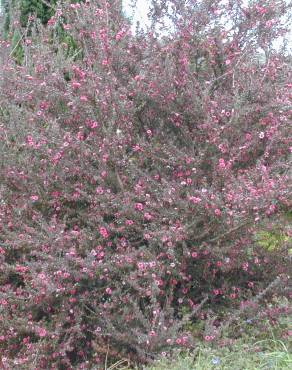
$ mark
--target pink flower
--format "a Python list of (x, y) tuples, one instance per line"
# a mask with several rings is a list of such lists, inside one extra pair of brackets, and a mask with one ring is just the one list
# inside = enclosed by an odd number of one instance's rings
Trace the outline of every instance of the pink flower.
[(212, 341), (215, 337), (211, 335), (210, 336), (206, 335), (208, 336), (204, 336), (204, 340), (207, 341)]
[(34, 144), (33, 137), (30, 135), (29, 134), (26, 138), (26, 142), (29, 146), (33, 146)]
[(73, 10), (74, 9), (80, 8), (80, 4), (76, 3), (78, 4), (70, 4), (70, 6)]
[(226, 153), (227, 149), (225, 145), (224, 144), (220, 144), (218, 147), (222, 153)]
[(219, 164), (218, 165), (220, 169), (225, 169), (226, 167), (225, 160), (222, 158), (219, 159)]
[(109, 237), (109, 234), (106, 228), (104, 227), (100, 227), (99, 230), (99, 232), (104, 239), (105, 237), (105, 239)]
[(71, 84), (71, 86), (75, 89), (79, 88), (81, 85), (79, 82), (73, 81)]
[(47, 332), (45, 328), (37, 328), (37, 331), (36, 329), (37, 334), (41, 337), (45, 337), (47, 334)]
[(266, 8), (258, 6), (256, 6), (256, 8), (261, 15), (265, 14), (267, 12)]
[(47, 23), (49, 24), (47, 25), (54, 25), (55, 23), (55, 18), (53, 17), (49, 19)]
[(192, 196), (188, 198), (190, 199), (189, 200), (194, 204), (199, 204), (197, 203), (201, 202), (201, 198), (193, 196)]
[(40, 198), (36, 195), (33, 195), (29, 198), (33, 201), (36, 201)]
[(221, 214), (220, 208), (219, 210), (217, 207), (217, 210), (216, 208), (214, 212), (216, 216), (220, 216)]
[(155, 280), (156, 285), (159, 286), (163, 286), (163, 281), (160, 279), (156, 279), (158, 280)]
[(147, 212), (145, 213), (144, 214), (144, 218), (149, 221), (150, 220), (153, 218), (151, 214)]
[(246, 262), (242, 264), (242, 268), (244, 271), (248, 271), (249, 264), (250, 263)]
[(84, 140), (84, 134), (80, 131), (78, 132), (77, 132), (76, 136), (77, 140), (82, 141)]
[(125, 30), (123, 29), (121, 30), (116, 34), (115, 38), (118, 42), (121, 38), (122, 40), (122, 38), (125, 34)]
[(142, 203), (136, 203), (135, 205), (135, 209), (141, 211), (142, 211), (144, 207)]
[(75, 66), (72, 67), (72, 68), (75, 74), (82, 80), (85, 78), (86, 74), (86, 73), (82, 71), (79, 67)]
[(137, 266), (139, 270), (144, 270), (145, 268), (145, 264), (143, 262), (139, 262), (138, 261)]
[(44, 110), (48, 109), (49, 105), (49, 103), (45, 101), (42, 101), (40, 104), (40, 109)]
[(96, 193), (99, 194), (103, 194), (104, 192), (103, 188), (100, 186), (99, 185), (96, 189)]
[(85, 102), (89, 101), (88, 100), (87, 96), (80, 96), (80, 101)]
[(92, 129), (97, 127), (98, 125), (99, 124), (95, 121), (91, 121), (90, 126), (88, 127), (92, 128)]
[(106, 290), (105, 290), (108, 295), (111, 295), (112, 293), (112, 289), (110, 288), (106, 288)]
[(142, 150), (140, 146), (138, 145), (134, 145), (133, 147), (133, 151), (136, 152), (141, 151)]
[(16, 264), (15, 270), (18, 272), (25, 272), (29, 269), (27, 268), (29, 267), (23, 266)]

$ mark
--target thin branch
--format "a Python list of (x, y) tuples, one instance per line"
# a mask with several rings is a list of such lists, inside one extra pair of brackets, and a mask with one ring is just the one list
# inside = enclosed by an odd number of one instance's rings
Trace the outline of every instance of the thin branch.
[[(240, 316), (240, 314), (250, 307), (250, 305), (247, 305), (235, 311), (227, 321), (221, 325), (217, 333), (218, 335), (222, 333), (223, 329), (227, 329), (231, 324), (234, 321)], [(274, 288), (281, 283), (282, 279), (282, 276), (280, 275), (273, 281), (261, 292), (250, 302), (252, 303), (256, 303), (266, 295), (270, 290)]]
[(105, 360), (105, 365), (104, 369), (106, 370), (109, 368), (107, 367), (108, 361), (109, 347), (109, 342), (107, 345), (107, 350)]
[(222, 234), (214, 238), (207, 241), (209, 243), (215, 242), (222, 239), (226, 236), (227, 236), (232, 233), (251, 223), (252, 221), (248, 220), (250, 221), (247, 221), (237, 226)]
[(208, 294), (201, 302), (198, 306), (196, 306), (192, 312), (188, 314), (183, 317), (179, 326), (180, 327), (181, 327), (187, 323), (187, 322), (191, 320), (191, 319), (195, 314), (199, 312), (199, 311), (208, 300), (209, 298)]
[(12, 50), (9, 55), (9, 58), (11, 58), (15, 50), (16, 50), (20, 43), (23, 39), (25, 35), (25, 33), (23, 33), (18, 41)]

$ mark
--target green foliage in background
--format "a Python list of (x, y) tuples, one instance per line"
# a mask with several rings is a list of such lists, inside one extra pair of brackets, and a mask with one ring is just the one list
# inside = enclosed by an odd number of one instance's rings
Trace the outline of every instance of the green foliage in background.
[[(27, 27), (30, 14), (31, 15), (35, 15), (43, 25), (46, 25), (48, 21), (54, 14), (57, 0), (10, 0), (12, 1), (2, 0), (2, 4), (4, 11), (4, 20), (2, 28), (2, 32), (5, 39), (12, 37), (12, 49), (15, 48), (12, 55), (17, 64), (22, 64), (24, 55), (20, 40), (18, 39), (21, 37), (19, 31), (12, 27), (11, 22), (11, 15), (15, 10), (19, 10), (19, 23), (22, 28)], [(66, 24), (66, 17), (61, 17), (55, 27), (54, 34), (52, 37), (56, 37), (59, 45), (64, 44), (68, 45), (64, 49), (65, 58), (73, 57), (74, 60), (82, 58), (82, 52), (73, 37), (63, 28), (62, 24)], [(81, 2), (84, 0), (71, 0), (70, 3), (76, 3)], [(122, 14), (122, 3), (120, 3), (120, 11)]]
[[(24, 53), (21, 40), (22, 36), (19, 30), (11, 26), (11, 15), (15, 10), (19, 10), (19, 23), (21, 28), (27, 27), (28, 25), (29, 16), (33, 14), (44, 25), (46, 25), (49, 19), (54, 15), (55, 7), (57, 0), (49, 0), (44, 2), (40, 0), (11, 0), (13, 1), (2, 0), (2, 4), (4, 11), (4, 20), (2, 28), (4, 39), (11, 38), (12, 56), (17, 64), (21, 65), (24, 57)], [(76, 55), (81, 56), (76, 42), (72, 36), (63, 28), (62, 24), (66, 24), (66, 20), (63, 16), (58, 22), (55, 28), (53, 37), (57, 37), (57, 44), (64, 44), (68, 45), (64, 48), (63, 47), (66, 58), (74, 56), (76, 60)], [(80, 0), (70, 1), (74, 3), (80, 2)]]
[(255, 236), (255, 240), (256, 244), (268, 252), (275, 252), (283, 250), (287, 250), (288, 246), (288, 253), (291, 254), (292, 252), (292, 238), (282, 225), (286, 224), (289, 228), (292, 224), (292, 210), (290, 210), (283, 215), (281, 220), (275, 220), (274, 227), (267, 229), (268, 228), (263, 228), (258, 231)]
[(290, 240), (291, 240), (292, 243), (292, 239), (288, 237), (285, 233), (274, 230), (270, 231), (264, 230), (257, 232), (256, 238), (257, 244), (263, 248), (268, 251), (274, 251), (279, 249)]
[(38, 0), (22, 0), (19, 2), (20, 12), (20, 22), (22, 27), (26, 27), (28, 20), (30, 14), (35, 14), (40, 21), (44, 24), (46, 24), (51, 17), (53, 16), (54, 12), (54, 5), (56, 4), (56, 0), (50, 0), (46, 1), (50, 6), (46, 5), (44, 1)]
[(9, 31), (13, 31), (11, 23), (11, 16), (12, 12), (19, 11), (19, 22), (22, 27), (26, 27), (28, 23), (29, 15), (34, 14), (40, 20), (42, 24), (46, 24), (51, 17), (53, 16), (54, 12), (54, 7), (57, 1), (58, 0), (48, 0), (44, 1), (40, 0), (2, 0), (2, 5), (4, 12), (4, 22), (2, 28), (3, 33), (5, 38), (7, 38)]

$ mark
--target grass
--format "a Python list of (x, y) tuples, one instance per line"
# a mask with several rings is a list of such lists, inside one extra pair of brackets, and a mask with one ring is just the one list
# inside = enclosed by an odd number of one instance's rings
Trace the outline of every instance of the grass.
[[(226, 346), (223, 348), (212, 348), (206, 345), (201, 345), (193, 352), (177, 353), (172, 354), (171, 359), (163, 358), (157, 361), (151, 366), (142, 369), (145, 370), (288, 370), (292, 369), (292, 355), (285, 343), (279, 340), (268, 339), (249, 344), (242, 342), (237, 343), (232, 346)], [(105, 367), (106, 370), (130, 370), (126, 361), (122, 360), (108, 367)]]
[(239, 370), (262, 370), (266, 369), (283, 370), (292, 368), (292, 355), (285, 344), (279, 340), (268, 339), (247, 345), (243, 343), (235, 344), (234, 346), (214, 349), (206, 346), (199, 347), (195, 353), (177, 354), (174, 360), (161, 359), (153, 365), (148, 367), (147, 370), (210, 370), (214, 369)]

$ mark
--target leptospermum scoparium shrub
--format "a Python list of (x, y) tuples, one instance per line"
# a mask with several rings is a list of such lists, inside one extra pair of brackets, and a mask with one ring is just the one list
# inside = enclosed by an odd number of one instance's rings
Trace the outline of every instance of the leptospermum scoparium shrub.
[[(0, 141), (1, 166), (0, 241), (0, 350), (3, 368), (80, 369), (103, 367), (106, 355), (110, 359), (129, 358), (144, 363), (171, 346), (192, 346), (192, 337), (181, 328), (183, 307), (193, 312), (205, 298), (208, 309), (223, 306), (230, 307), (238, 300), (250, 297), (279, 274), (288, 271), (287, 257), (283, 254), (267, 256), (253, 246), (254, 231), (260, 222), (288, 209), (292, 205), (289, 191), (291, 152), (291, 57), (271, 48), (272, 41), (286, 32), (281, 20), (290, 10), (285, 1), (256, 0), (248, 5), (242, 1), (153, 1), (149, 31), (133, 34), (128, 23), (121, 15), (118, 2), (94, 1), (58, 4), (54, 15), (45, 27), (38, 24), (22, 40), (24, 56), (22, 65), (17, 65), (9, 55), (7, 41), (2, 41)], [(53, 29), (61, 24), (77, 45), (76, 54), (68, 57), (65, 44), (59, 44)], [(159, 36), (158, 31), (163, 24), (171, 29)]]

